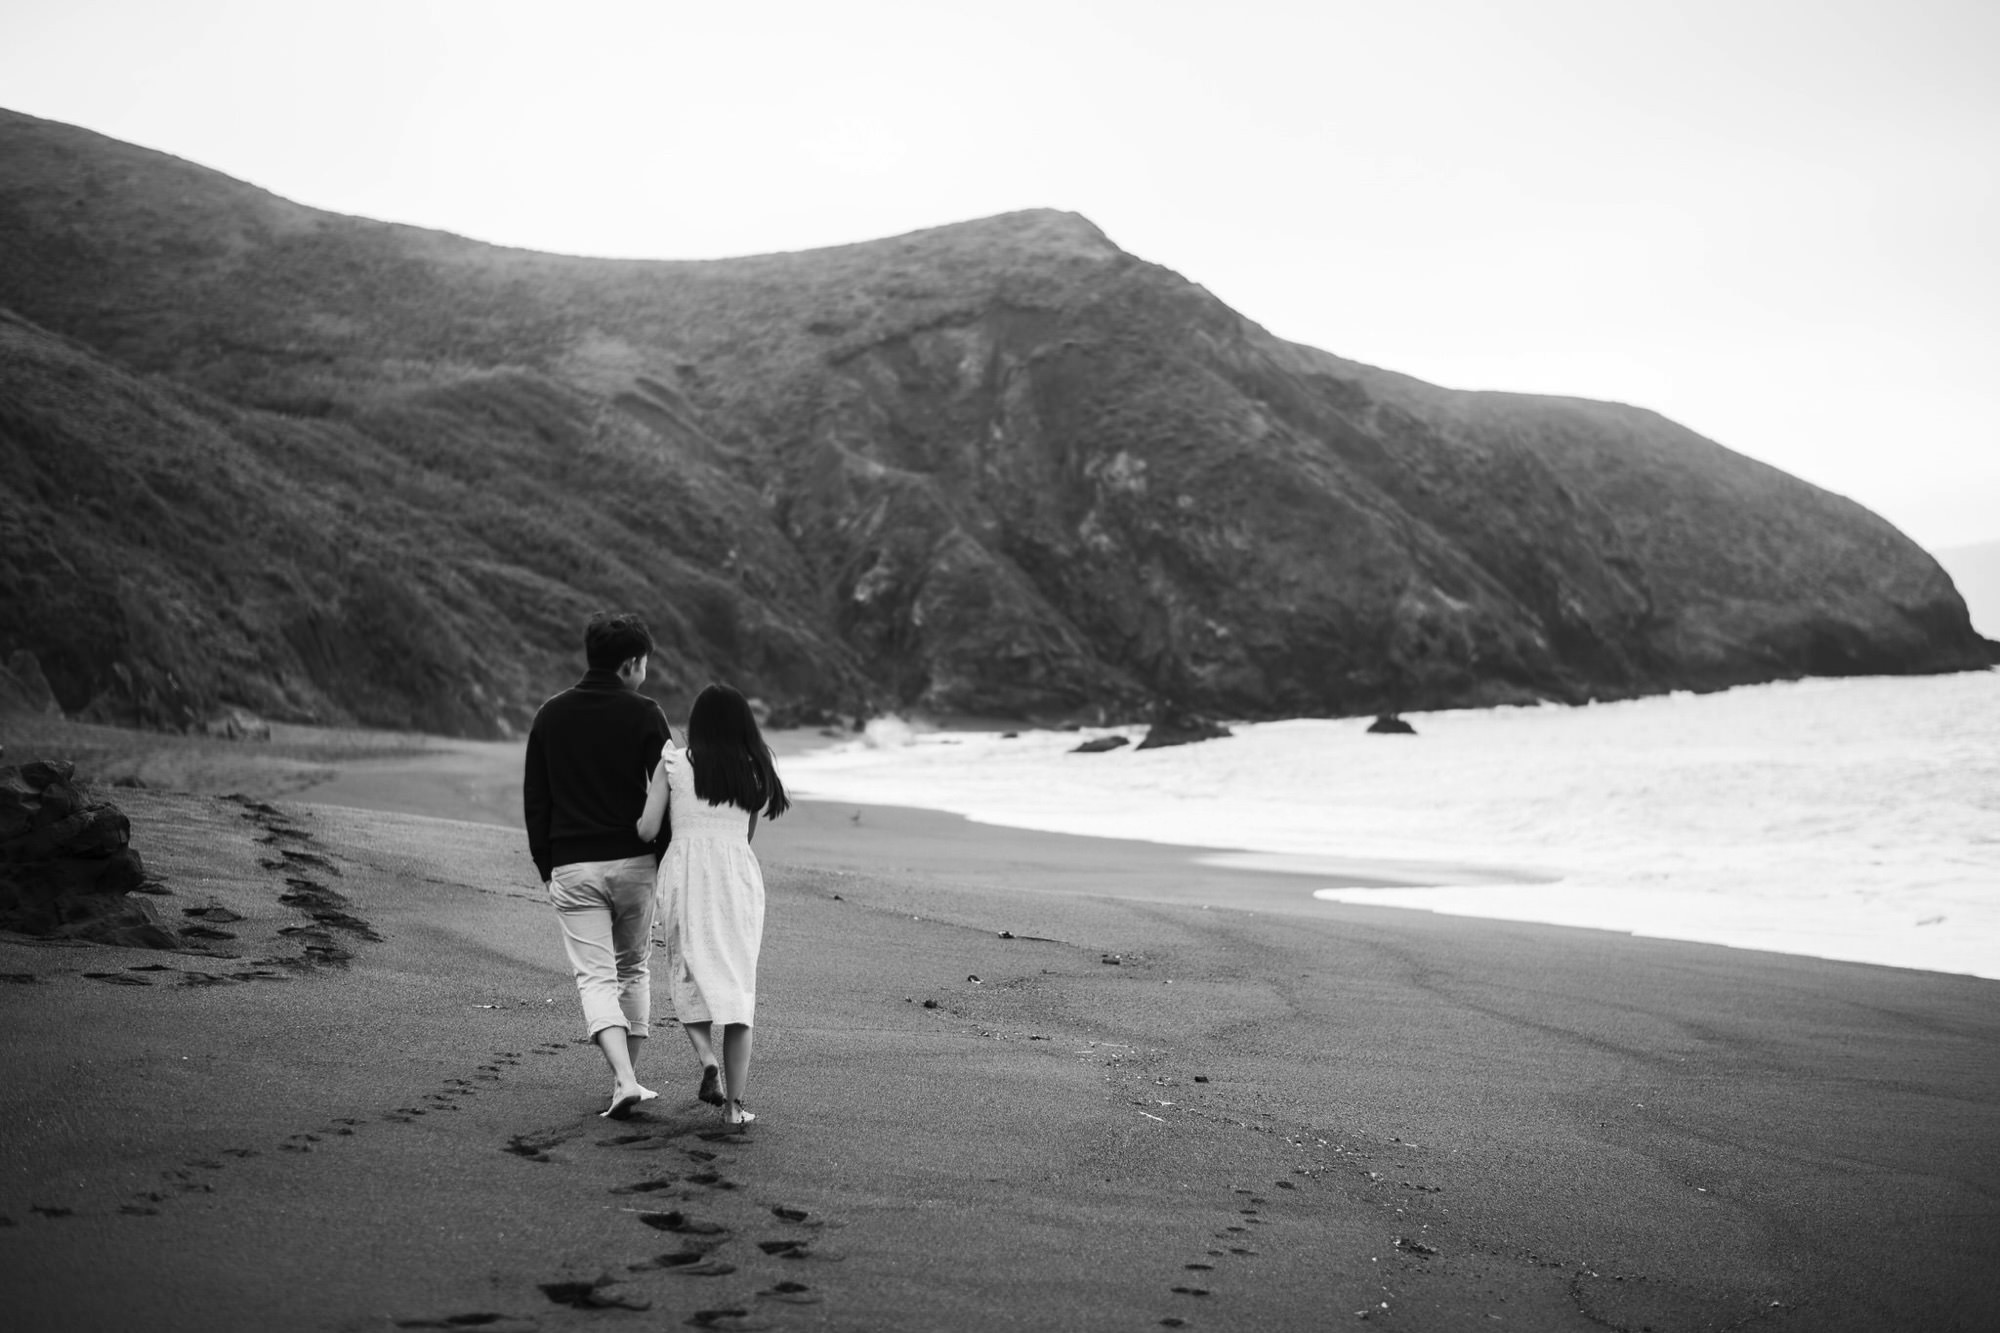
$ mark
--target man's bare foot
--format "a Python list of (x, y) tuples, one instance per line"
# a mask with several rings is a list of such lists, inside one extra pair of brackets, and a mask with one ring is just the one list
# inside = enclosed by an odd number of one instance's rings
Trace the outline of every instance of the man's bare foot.
[(621, 1120), (627, 1118), (633, 1109), (642, 1102), (656, 1098), (659, 1094), (636, 1083), (624, 1088), (614, 1090), (610, 1107), (605, 1112), (600, 1113), (602, 1118)]
[(698, 1099), (707, 1104), (719, 1106), (724, 1105), (726, 1100), (719, 1087), (719, 1070), (717, 1065), (710, 1064), (704, 1066), (699, 1088), (697, 1094)]

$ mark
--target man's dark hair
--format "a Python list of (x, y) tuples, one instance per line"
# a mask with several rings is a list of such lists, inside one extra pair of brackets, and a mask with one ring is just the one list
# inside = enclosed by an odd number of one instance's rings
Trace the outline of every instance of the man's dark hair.
[(650, 656), (654, 646), (652, 638), (644, 624), (636, 615), (599, 613), (591, 618), (585, 628), (584, 642), (587, 664), (592, 669), (615, 670), (630, 658)]

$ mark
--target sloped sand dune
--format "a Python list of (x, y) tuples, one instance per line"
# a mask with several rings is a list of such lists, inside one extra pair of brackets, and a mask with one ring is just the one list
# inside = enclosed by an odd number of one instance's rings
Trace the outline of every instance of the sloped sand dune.
[[(901, 811), (806, 805), (759, 837), (771, 884), (752, 1133), (730, 1136), (693, 1097), (695, 1066), (672, 1028), (642, 1058), (661, 1099), (624, 1124), (597, 1119), (604, 1090), (519, 833), (493, 825), (301, 804), (130, 792), (136, 842), (173, 889), (168, 914), (216, 923), (209, 956), (1, 943), (0, 1268), (12, 1328), (130, 1328), (1329, 1328), (1358, 1319), (1420, 1329), (1977, 1328), (2000, 1322), (1991, 1203), (2000, 1178), (2000, 989), (1988, 981), (1323, 903), (1295, 913), (1222, 906), (1249, 873), (1174, 868), (1126, 845), (1010, 832)], [(1189, 901), (1111, 897), (1139, 872)]]

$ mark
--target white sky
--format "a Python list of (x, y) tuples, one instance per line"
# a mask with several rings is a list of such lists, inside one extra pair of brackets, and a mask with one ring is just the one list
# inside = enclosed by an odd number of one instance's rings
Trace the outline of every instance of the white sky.
[(1031, 206), (1082, 212), (1127, 250), (1182, 272), (1277, 334), (1453, 387), (1565, 393), (1637, 403), (1875, 509), (1932, 549), (2000, 538), (2000, 4), (1992, 0), (1088, 0), (993, 3), (367, 0), (307, 6), (276, 0), (0, 0), (0, 104), (171, 152), (312, 205), (540, 249), (605, 256), (701, 258), (832, 245)]

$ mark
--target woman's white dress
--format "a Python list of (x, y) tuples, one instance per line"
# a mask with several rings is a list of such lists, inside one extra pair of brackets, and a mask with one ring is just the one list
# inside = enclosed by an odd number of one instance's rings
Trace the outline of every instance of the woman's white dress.
[(734, 805), (711, 805), (696, 796), (692, 769), (684, 752), (668, 747), (665, 755), (671, 839), (659, 866), (656, 889), (665, 942), (668, 995), (680, 1023), (753, 1024), (765, 895), (760, 866), (749, 841), (750, 813)]

